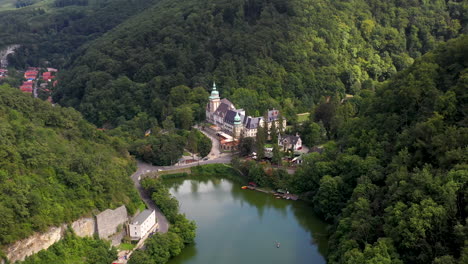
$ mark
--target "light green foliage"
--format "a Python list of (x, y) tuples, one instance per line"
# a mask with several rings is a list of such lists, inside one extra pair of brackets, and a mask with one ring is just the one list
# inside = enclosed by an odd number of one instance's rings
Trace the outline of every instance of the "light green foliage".
[(106, 135), (84, 120), (79, 113), (74, 110), (51, 105), (23, 94), (18, 90), (5, 86), (0, 86), (0, 220), (0, 244), (7, 244), (30, 235), (34, 231), (43, 231), (50, 226), (72, 221), (97, 209), (102, 210), (126, 204), (130, 212), (135, 211), (139, 198), (129, 178), (135, 167), (127, 152), (123, 150), (119, 141)]

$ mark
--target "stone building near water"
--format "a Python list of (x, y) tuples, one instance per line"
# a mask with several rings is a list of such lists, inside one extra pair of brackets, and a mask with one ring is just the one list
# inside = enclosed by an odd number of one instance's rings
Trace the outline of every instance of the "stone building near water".
[[(256, 117), (246, 116), (244, 109), (236, 109), (233, 103), (226, 99), (220, 99), (219, 92), (216, 87), (216, 83), (213, 83), (213, 88), (209, 98), (209, 102), (206, 107), (206, 121), (213, 124), (217, 127), (217, 130), (227, 133), (235, 138), (244, 137), (254, 137), (257, 135), (258, 127), (262, 127), (270, 129), (274, 123), (279, 132), (284, 132), (286, 125), (286, 119), (281, 117), (279, 110), (268, 110), (266, 117)], [(280, 131), (280, 127), (282, 127), (282, 131)]]

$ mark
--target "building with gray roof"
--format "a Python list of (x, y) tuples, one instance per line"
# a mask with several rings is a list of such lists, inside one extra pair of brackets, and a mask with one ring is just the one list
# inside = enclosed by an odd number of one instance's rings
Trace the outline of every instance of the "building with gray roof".
[[(216, 87), (216, 84), (213, 84), (213, 89), (209, 98), (209, 102), (206, 107), (206, 121), (216, 126), (218, 131), (222, 131), (236, 138), (240, 136), (249, 137), (256, 137), (259, 126), (266, 127), (270, 130), (274, 121), (278, 131), (282, 128), (281, 133), (286, 129), (286, 119), (281, 118), (280, 111), (275, 109), (268, 111), (265, 118), (263, 117), (256, 117), (246, 116), (244, 109), (236, 109), (234, 105), (227, 99), (220, 99), (219, 92)], [(280, 123), (282, 119), (282, 125)]]

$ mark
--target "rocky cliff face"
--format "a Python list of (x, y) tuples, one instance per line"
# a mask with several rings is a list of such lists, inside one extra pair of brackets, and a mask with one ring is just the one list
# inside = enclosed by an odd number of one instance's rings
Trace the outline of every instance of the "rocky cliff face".
[(73, 222), (71, 226), (77, 236), (81, 237), (92, 236), (96, 231), (96, 223), (94, 219), (95, 218), (81, 218), (74, 222)]
[(20, 47), (20, 45), (9, 45), (11, 46), (7, 46), (4, 50), (0, 50), (0, 68), (5, 68), (8, 66), (8, 62), (7, 57), (8, 55), (14, 53), (16, 48)]
[[(52, 227), (47, 231), (43, 233), (37, 233), (25, 239), (16, 242), (8, 247), (5, 252), (7, 256), (11, 263), (24, 260), (28, 256), (29, 256), (49, 247), (63, 238), (67, 226), (68, 225), (64, 224), (58, 227)], [(93, 236), (95, 232), (95, 220), (92, 218), (81, 218), (71, 224), (71, 226), (76, 234), (81, 237), (89, 236)]]

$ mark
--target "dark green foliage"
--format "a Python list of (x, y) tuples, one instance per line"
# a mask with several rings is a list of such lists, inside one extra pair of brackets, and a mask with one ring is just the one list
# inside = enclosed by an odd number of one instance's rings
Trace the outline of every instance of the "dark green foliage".
[(186, 148), (193, 153), (199, 153), (199, 157), (204, 157), (208, 155), (211, 151), (212, 143), (210, 139), (202, 133), (196, 129), (192, 129), (189, 133), (187, 137), (187, 144)]
[[(330, 120), (327, 132), (338, 141), (325, 144), (322, 154), (314, 153), (306, 157), (303, 165), (289, 181), (291, 188), (312, 200), (316, 210), (324, 219), (335, 223), (335, 230), (330, 240), (331, 247), (336, 249), (329, 254), (329, 263), (414, 263), (464, 263), (466, 250), (468, 205), (468, 157), (467, 100), (468, 36), (463, 36), (442, 46), (419, 59), (409, 68), (399, 73), (388, 82), (378, 87), (375, 93), (365, 93), (348, 100), (324, 103), (317, 108), (321, 121)], [(333, 113), (330, 119), (325, 113)]]
[(185, 172), (181, 173), (164, 174), (159, 176), (161, 179), (181, 178), (185, 178), (189, 176), (189, 174)]
[(49, 103), (35, 99), (7, 86), (0, 86), (0, 239), (0, 244), (4, 245), (25, 237), (36, 231), (44, 231), (47, 227), (72, 221), (96, 209), (103, 210), (126, 204), (130, 212), (134, 212), (139, 198), (129, 177), (135, 168), (134, 163), (116, 138), (107, 136), (83, 119), (79, 113), (72, 109), (58, 106), (53, 107)]
[[(120, 0), (57, 0), (52, 3), (46, 3), (42, 6), (33, 6), (16, 10), (0, 12), (0, 47), (12, 44), (22, 44), (15, 55), (10, 56), (9, 60), (12, 66), (23, 69), (28, 66), (49, 66), (61, 68), (65, 66), (72, 55), (82, 45), (100, 36), (135, 14), (154, 4), (157, 1), (149, 0), (136, 0), (132, 1)], [(22, 0), (17, 4), (26, 5), (38, 1), (32, 0)]]
[(174, 222), (178, 213), (179, 205), (177, 200), (171, 195), (170, 195), (168, 190), (165, 186), (161, 180), (152, 178), (147, 178), (142, 181), (142, 186), (151, 194), (151, 198), (158, 206), (161, 211), (172, 224)]
[[(240, 108), (244, 108), (248, 114), (257, 116), (272, 107), (281, 108), (288, 121), (295, 124), (297, 111), (307, 112), (325, 95), (359, 94), (362, 89), (372, 89), (374, 84), (385, 80), (411, 65), (415, 58), (435, 48), (437, 44), (468, 31), (466, 16), (460, 15), (468, 12), (466, 5), (455, 1), (412, 1), (408, 3), (396, 0), (382, 2), (373, 0), (307, 1), (302, 0), (280, 1), (270, 1), (218, 0), (209, 2), (198, 0), (164, 0), (129, 20), (89, 45), (82, 56), (74, 58), (69, 71), (62, 74), (59, 88), (54, 98), (62, 104), (80, 109), (88, 120), (99, 125), (109, 122), (114, 124), (121, 118), (130, 119), (141, 110), (155, 116), (161, 121), (172, 115), (176, 127), (187, 128), (191, 120), (203, 120), (205, 101), (195, 102), (190, 99), (191, 87), (209, 87), (214, 79), (219, 85), (222, 95), (228, 97)], [(325, 114), (319, 117), (330, 136), (334, 134), (326, 104), (318, 108)], [(118, 85), (122, 78), (126, 80), (126, 88)], [(95, 81), (96, 75), (101, 76), (101, 82)], [(200, 95), (208, 91), (200, 88)]]
[(261, 164), (257, 163), (254, 161), (249, 161), (241, 163), (233, 162), (233, 166), (235, 166), (246, 178), (248, 182), (252, 181), (260, 186), (265, 187), (269, 187), (275, 189), (286, 189), (289, 185), (288, 186), (290, 175), (286, 171), (282, 169), (278, 169), (266, 168)]
[(190, 175), (194, 177), (215, 176), (224, 177), (222, 178), (227, 178), (234, 181), (245, 183), (246, 182), (241, 179), (242, 175), (234, 168), (225, 164), (206, 164), (206, 165), (191, 167), (191, 173)]
[(241, 157), (246, 156), (252, 154), (253, 151), (255, 146), (255, 139), (251, 137), (243, 137), (242, 134), (239, 140), (239, 147), (238, 145), (239, 154)]
[(168, 128), (169, 119), (163, 122), (164, 129), (160, 128), (156, 119), (143, 112), (141, 112), (131, 120), (123, 121), (119, 127), (108, 131), (109, 135), (116, 136), (123, 140), (122, 145), (128, 148), (131, 154), (144, 161), (156, 165), (170, 165), (176, 163), (182, 155), (185, 148), (195, 154), (199, 154), (202, 157), (206, 156), (211, 150), (211, 140), (196, 129), (188, 131), (176, 129), (175, 127)]
[(152, 164), (157, 165), (171, 165), (177, 162), (183, 153), (183, 149), (185, 145), (185, 137), (175, 134), (161, 133), (148, 137), (150, 138), (135, 141), (130, 147), (130, 153), (134, 155), (139, 159)]
[(27, 264), (45, 264), (56, 263), (71, 264), (75, 263), (92, 264), (109, 264), (117, 258), (117, 251), (115, 247), (111, 247), (109, 242), (101, 240), (97, 240), (90, 238), (80, 238), (71, 232), (68, 232), (63, 239), (56, 243), (46, 250), (43, 250), (36, 254), (25, 259), (25, 261), (18, 263)]

